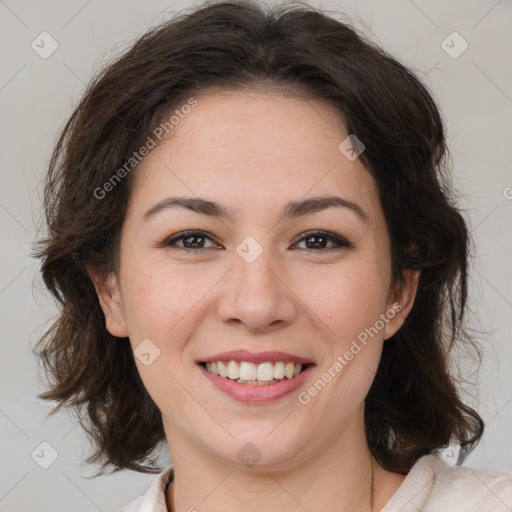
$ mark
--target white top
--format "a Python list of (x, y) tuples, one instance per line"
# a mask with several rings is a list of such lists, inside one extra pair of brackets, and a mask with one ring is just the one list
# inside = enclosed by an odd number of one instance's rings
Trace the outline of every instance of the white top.
[[(400, 487), (381, 512), (512, 512), (512, 474), (501, 473), (484, 470), (477, 470), (462, 466), (453, 468), (448, 466), (435, 455), (427, 455), (420, 458), (413, 466)], [(139, 498), (126, 507), (120, 512), (167, 512), (164, 493), (165, 486), (169, 479), (173, 477), (173, 468), (169, 467), (160, 473), (144, 496)]]

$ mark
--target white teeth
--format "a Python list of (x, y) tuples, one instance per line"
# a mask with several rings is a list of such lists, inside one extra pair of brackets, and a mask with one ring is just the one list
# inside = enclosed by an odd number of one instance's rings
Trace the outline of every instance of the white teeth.
[(274, 384), (285, 378), (290, 379), (300, 374), (303, 368), (302, 364), (290, 362), (286, 362), (279, 361), (274, 363), (268, 362), (257, 364), (244, 361), (240, 362), (232, 361), (207, 362), (205, 366), (209, 372), (224, 378), (228, 378), (237, 382), (244, 384), (260, 385), (265, 384)]
[(284, 378), (285, 374), (285, 366), (284, 362), (276, 362), (274, 366), (274, 378), (276, 379), (280, 379)]
[(238, 363), (234, 361), (229, 361), (227, 369), (228, 373), (227, 372), (227, 377), (230, 379), (235, 380), (240, 378), (240, 367)]
[(235, 381), (236, 382), (240, 384), (251, 385), (264, 385), (268, 386), (268, 385), (277, 383), (278, 381), (273, 380), (268, 382), (261, 381), (255, 380), (251, 380), (249, 381), (240, 379)]
[[(218, 375), (222, 377), (227, 378), (228, 374), (227, 367), (222, 361), (219, 361), (217, 364), (218, 371)], [(213, 370), (214, 369), (211, 369), (212, 373), (214, 373)]]
[(258, 365), (257, 372), (257, 380), (260, 381), (270, 381), (274, 379), (274, 368), (272, 364), (273, 363), (267, 362), (266, 363), (262, 363)]
[(258, 379), (257, 378), (257, 369), (255, 364), (250, 362), (241, 362), (240, 365), (240, 372), (239, 370), (240, 376), (238, 377), (242, 380), (250, 381)]

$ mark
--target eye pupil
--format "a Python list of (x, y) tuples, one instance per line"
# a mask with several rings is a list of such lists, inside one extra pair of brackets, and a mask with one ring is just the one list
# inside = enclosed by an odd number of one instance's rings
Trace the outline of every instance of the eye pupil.
[[(308, 249), (317, 248), (325, 248), (326, 244), (327, 238), (323, 236), (311, 236), (306, 239), (306, 244), (308, 248)], [(310, 241), (314, 241), (311, 244)]]
[(183, 245), (187, 248), (203, 248), (204, 244), (204, 237), (200, 236), (189, 236), (185, 238), (183, 238)]

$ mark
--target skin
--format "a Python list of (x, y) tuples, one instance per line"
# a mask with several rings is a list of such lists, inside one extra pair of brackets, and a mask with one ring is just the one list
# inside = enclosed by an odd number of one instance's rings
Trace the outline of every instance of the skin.
[[(384, 470), (371, 458), (364, 432), (364, 401), (378, 366), (383, 343), (399, 329), (413, 304), (419, 273), (405, 272), (405, 284), (396, 290), (392, 285), (389, 237), (375, 182), (359, 160), (349, 161), (337, 148), (347, 135), (338, 113), (319, 101), (254, 90), (229, 92), (214, 91), (197, 98), (198, 103), (162, 145), (152, 150), (139, 166), (121, 236), (120, 269), (102, 284), (93, 276), (110, 334), (129, 338), (133, 350), (146, 338), (157, 346), (161, 354), (147, 367), (135, 358), (144, 385), (160, 410), (176, 476), (166, 498), (170, 510), (231, 511), (272, 511), (321, 510), (356, 511), (381, 510), (405, 477)], [(219, 392), (205, 377), (194, 361), (226, 350), (245, 349), (252, 351), (279, 350), (313, 359), (317, 365), (298, 392), (306, 390), (349, 348), (352, 341), (399, 300), (403, 308), (307, 405), (300, 404), (296, 392), (269, 404), (247, 405)], [(357, 204), (368, 216), (365, 222), (351, 208), (333, 208), (278, 222), (279, 210), (289, 201), (334, 194)], [(162, 210), (144, 221), (144, 212), (168, 196), (198, 197), (216, 201), (236, 212), (233, 218), (221, 219), (178, 208)], [(200, 239), (207, 249), (183, 249), (183, 239), (168, 247), (162, 242), (189, 228), (209, 232), (212, 240)], [(347, 239), (354, 247), (338, 247), (330, 241), (327, 248), (312, 248), (304, 232), (321, 229)], [(264, 250), (254, 262), (246, 263), (235, 250), (247, 236), (252, 236)], [(250, 468), (243, 465), (236, 454), (248, 442), (260, 451), (261, 459)]]

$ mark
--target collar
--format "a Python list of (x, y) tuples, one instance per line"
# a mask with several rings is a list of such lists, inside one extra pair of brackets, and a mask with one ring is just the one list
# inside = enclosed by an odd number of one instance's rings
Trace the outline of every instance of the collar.
[(174, 471), (172, 466), (162, 471), (153, 482), (140, 503), (139, 508), (134, 510), (134, 512), (167, 512), (167, 509), (165, 501), (165, 490), (167, 486), (174, 478)]

